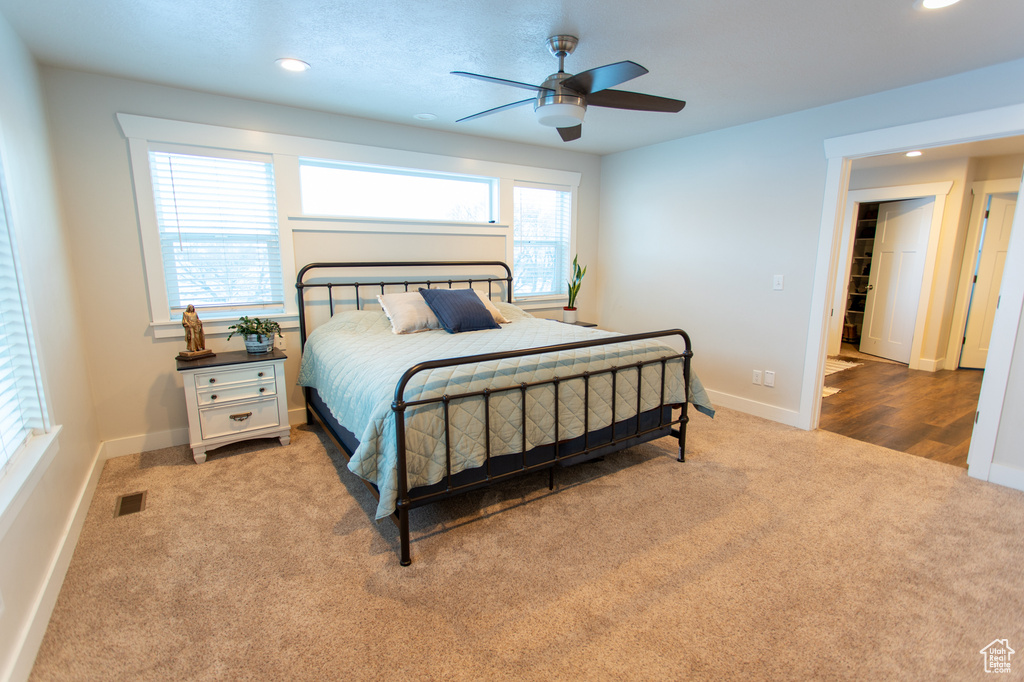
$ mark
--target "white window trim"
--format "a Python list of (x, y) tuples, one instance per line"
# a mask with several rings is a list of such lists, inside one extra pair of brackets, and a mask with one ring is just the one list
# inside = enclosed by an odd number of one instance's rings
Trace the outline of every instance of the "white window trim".
[[(0, 463), (0, 538), (4, 537), (27, 499), (33, 492), (58, 450), (58, 437), (62, 426), (53, 424), (53, 417), (47, 397), (49, 393), (45, 373), (37, 351), (36, 329), (33, 323), (35, 307), (27, 295), (19, 259), (17, 227), (20, 223), (16, 198), (18, 178), (5, 175), (7, 205), (0, 199), (0, 211), (7, 211), (7, 228), (12, 244), (16, 277), (23, 307), (28, 347), (34, 371), (35, 389), (42, 425), (41, 430), (35, 430), (6, 463)], [(4, 140), (0, 134), (0, 169), (7, 170), (3, 165), (8, 157)]]
[[(578, 184), (574, 186), (564, 184), (523, 180), (514, 180), (510, 185), (507, 201), (501, 205), (508, 205), (510, 212), (514, 212), (513, 196), (514, 188), (518, 187), (567, 191), (571, 192), (570, 239), (569, 251), (572, 255), (577, 253)], [(568, 294), (561, 295), (516, 296), (513, 301), (517, 306), (526, 310), (537, 310), (563, 308), (568, 302)], [(514, 229), (508, 240), (506, 261), (514, 270)], [(509, 224), (513, 223), (513, 218), (509, 216)]]
[(59, 449), (59, 436), (62, 427), (58, 425), (53, 427), (46, 433), (31, 436), (12, 459), (0, 482), (0, 539), (4, 536), (53, 459)]
[[(513, 189), (515, 184), (567, 188), (572, 192), (571, 250), (576, 253), (579, 172), (416, 152), (128, 114), (119, 112), (116, 117), (128, 144), (147, 276), (153, 333), (156, 338), (182, 337), (181, 320), (170, 320), (158, 243), (149, 244), (157, 238), (156, 217), (148, 155), (150, 142), (268, 154), (274, 158), (283, 280), (288, 293), (296, 275), (292, 232), (430, 232), (456, 235), (505, 234), (506, 263), (513, 264)], [(307, 216), (302, 213), (299, 180), (299, 157), (322, 159), (358, 164), (498, 178), (498, 215), (494, 224), (352, 218), (332, 216)], [(267, 315), (287, 329), (298, 328), (297, 297), (286, 294), (284, 315)], [(560, 307), (567, 300), (567, 296), (514, 299), (515, 304), (527, 309)], [(225, 333), (235, 319), (203, 319), (206, 334)]]
[[(150, 306), (151, 324), (156, 338), (178, 337), (184, 334), (180, 319), (171, 319), (156, 213), (149, 156), (151, 149), (167, 150), (169, 145), (137, 138), (128, 139), (145, 265)], [(289, 295), (289, 288), (295, 277), (294, 260), (291, 235), (287, 222), (278, 217), (278, 222), (284, 297), (284, 312), (260, 316), (276, 320), (285, 328), (298, 328), (298, 311), (294, 297)], [(204, 317), (204, 331), (208, 334), (228, 333), (228, 327), (236, 322), (241, 313), (231, 312), (227, 313), (217, 312)], [(275, 191), (281, 191), (282, 180), (277, 177), (279, 159), (272, 156), (275, 170)], [(193, 145), (182, 145), (180, 152), (202, 153), (202, 149), (197, 148)], [(282, 203), (278, 197), (278, 208)]]

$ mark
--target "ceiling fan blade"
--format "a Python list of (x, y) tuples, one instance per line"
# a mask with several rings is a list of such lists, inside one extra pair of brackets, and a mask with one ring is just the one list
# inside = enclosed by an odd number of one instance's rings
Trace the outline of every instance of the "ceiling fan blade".
[(582, 129), (582, 124), (570, 127), (556, 128), (563, 141), (567, 142), (579, 139), (581, 137)]
[(552, 89), (541, 86), (510, 80), (493, 77), (484, 75), (461, 71), (452, 71), (451, 74), (484, 81), (530, 90), (535, 92), (540, 91), (546, 91), (553, 92)]
[(685, 105), (685, 101), (638, 93), (608, 89), (588, 95), (586, 99), (588, 105), (612, 108), (645, 111), (668, 112), (674, 113), (682, 110)]
[(506, 110), (521, 106), (526, 104), (535, 102), (535, 97), (523, 100), (504, 105), (477, 113), (457, 120), (456, 122), (463, 122), (479, 118)]
[(583, 94), (595, 93), (648, 73), (647, 69), (636, 63), (628, 60), (591, 69), (565, 79), (560, 83), (565, 87)]

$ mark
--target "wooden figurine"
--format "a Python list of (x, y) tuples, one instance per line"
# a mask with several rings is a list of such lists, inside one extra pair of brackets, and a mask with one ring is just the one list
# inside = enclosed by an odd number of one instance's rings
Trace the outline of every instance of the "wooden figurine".
[(184, 326), (187, 349), (179, 353), (177, 357), (183, 360), (192, 360), (215, 355), (212, 351), (205, 348), (205, 336), (202, 323), (198, 316), (193, 305), (189, 303), (182, 317), (182, 326)]

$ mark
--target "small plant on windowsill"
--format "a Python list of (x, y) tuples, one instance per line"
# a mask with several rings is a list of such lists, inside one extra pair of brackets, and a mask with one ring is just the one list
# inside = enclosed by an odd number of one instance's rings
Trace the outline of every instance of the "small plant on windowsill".
[(568, 290), (568, 305), (563, 308), (563, 322), (571, 324), (577, 322), (577, 310), (575, 306), (576, 300), (582, 281), (587, 269), (586, 266), (581, 267), (578, 262), (578, 253), (572, 263), (572, 272), (571, 279), (567, 280)]
[(282, 338), (280, 326), (276, 321), (268, 319), (261, 319), (257, 317), (251, 318), (247, 316), (239, 318), (240, 322), (227, 328), (232, 332), (227, 337), (229, 341), (233, 335), (238, 334), (243, 336), (247, 352), (254, 354), (270, 352), (273, 348), (275, 335)]

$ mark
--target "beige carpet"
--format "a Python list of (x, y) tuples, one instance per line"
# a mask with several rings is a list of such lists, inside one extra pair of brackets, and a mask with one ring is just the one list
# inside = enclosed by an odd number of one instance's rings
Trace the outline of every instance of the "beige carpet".
[[(955, 680), (986, 679), (980, 649), (998, 637), (1024, 653), (1024, 494), (971, 479), (961, 469), (822, 432), (808, 433), (721, 408), (715, 421), (694, 415), (686, 463), (676, 463), (671, 440), (641, 446), (602, 461), (559, 472), (557, 491), (548, 493), (544, 474), (420, 510), (413, 517), (413, 566), (399, 567), (394, 526), (372, 523), (372, 498), (346, 470), (340, 474), (315, 430), (293, 429), (293, 444), (284, 448), (267, 441), (233, 446), (198, 467), (181, 447), (108, 461), (34, 669), (32, 680), (540, 680), (598, 680)], [(147, 489), (145, 511), (114, 519), (116, 496)], [(1013, 660), (1010, 679), (1021, 679), (1024, 660)]]

